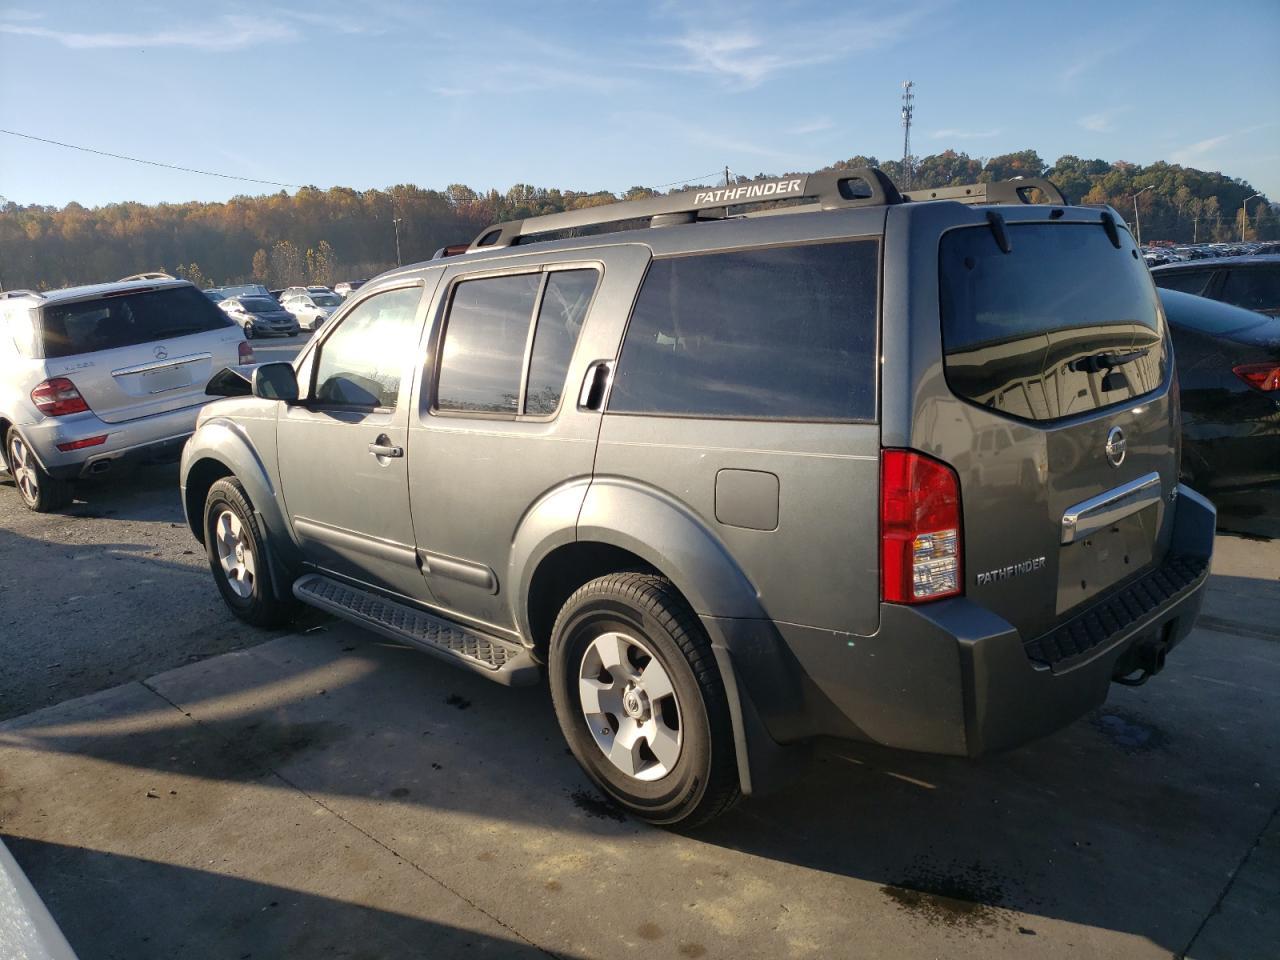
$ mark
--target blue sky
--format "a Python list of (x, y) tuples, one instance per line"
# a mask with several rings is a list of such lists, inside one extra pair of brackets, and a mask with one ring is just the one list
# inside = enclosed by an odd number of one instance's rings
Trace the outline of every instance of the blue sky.
[[(1280, 201), (1280, 2), (1090, 2), (1039, 8), (1022, 3), (618, 2), (303, 2), (120, 3), (17, 0), (0, 8), (0, 128), (166, 162), (285, 183), (364, 188), (403, 183), (506, 188), (516, 183), (616, 191), (698, 177), (727, 165), (740, 174), (812, 169), (859, 153), (891, 158), (901, 154), (900, 82), (916, 81), (915, 154), (951, 147), (982, 157), (1031, 146), (1050, 162), (1063, 153), (1147, 163), (1162, 159), (1242, 177)], [(213, 200), (274, 188), (152, 168), (0, 136), (0, 196), (21, 203)]]

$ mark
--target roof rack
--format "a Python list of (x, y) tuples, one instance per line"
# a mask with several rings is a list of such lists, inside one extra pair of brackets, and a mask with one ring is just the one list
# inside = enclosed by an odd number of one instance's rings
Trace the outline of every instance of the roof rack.
[(603, 205), (494, 224), (483, 231), (469, 246), (469, 250), (506, 247), (517, 243), (521, 237), (638, 219), (681, 218), (680, 222), (695, 222), (699, 213), (736, 205), (780, 200), (811, 199), (819, 209), (897, 204), (903, 200), (893, 182), (880, 170), (870, 168), (844, 170), (763, 180), (723, 187), (704, 187), (665, 196)]
[(856, 168), (762, 180), (722, 187), (704, 187), (665, 196), (615, 203), (492, 224), (467, 245), (458, 244), (442, 248), (434, 256), (434, 260), (464, 252), (509, 247), (530, 236), (648, 218), (652, 227), (722, 218), (727, 207), (783, 200), (807, 200), (811, 202), (788, 209), (796, 212), (943, 200), (972, 204), (1032, 203), (1031, 190), (1040, 190), (1054, 205), (1067, 205), (1059, 189), (1044, 178), (1024, 178), (901, 193), (883, 171), (875, 168)]
[(15, 290), (0, 291), (0, 300), (5, 299), (15, 299), (25, 297), (31, 297), (39, 299), (44, 299), (44, 295), (34, 290), (26, 289), (13, 289)]
[(1046, 196), (1051, 205), (1067, 205), (1067, 201), (1056, 185), (1043, 178), (1019, 177), (1007, 180), (945, 187), (907, 192), (902, 195), (907, 202), (919, 202), (937, 200), (949, 200), (969, 204), (1004, 204), (1033, 203), (1029, 196), (1031, 190), (1038, 190)]

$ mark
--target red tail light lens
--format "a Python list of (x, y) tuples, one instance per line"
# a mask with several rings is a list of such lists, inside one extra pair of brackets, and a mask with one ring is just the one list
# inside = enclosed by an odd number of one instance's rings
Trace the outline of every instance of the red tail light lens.
[(74, 441), (56, 444), (58, 450), (64, 452), (68, 452), (91, 447), (101, 445), (107, 440), (108, 436), (107, 434), (97, 436)]
[(1235, 366), (1232, 371), (1248, 384), (1264, 392), (1280, 391), (1280, 365), (1264, 363)]
[(67, 378), (52, 378), (41, 383), (32, 390), (30, 396), (37, 409), (46, 415), (52, 417), (61, 416), (89, 411), (89, 407), (73, 383)]
[(882, 455), (880, 516), (882, 600), (897, 603), (920, 603), (962, 593), (960, 492), (958, 477), (950, 467), (925, 455), (905, 450), (883, 450)]
[(240, 365), (253, 364), (255, 361), (255, 356), (253, 348), (247, 341), (241, 341), (238, 345), (238, 361)]

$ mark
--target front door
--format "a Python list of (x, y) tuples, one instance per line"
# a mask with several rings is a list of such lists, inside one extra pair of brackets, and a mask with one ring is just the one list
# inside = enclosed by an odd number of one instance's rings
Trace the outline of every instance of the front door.
[(277, 445), (283, 500), (294, 531), (308, 561), (320, 569), (403, 595), (424, 599), (429, 595), (416, 561), (407, 482), (407, 400), (422, 327), (423, 286), (420, 279), (410, 285), (374, 292), (350, 308), (301, 366), (303, 403), (282, 407), (277, 426)]

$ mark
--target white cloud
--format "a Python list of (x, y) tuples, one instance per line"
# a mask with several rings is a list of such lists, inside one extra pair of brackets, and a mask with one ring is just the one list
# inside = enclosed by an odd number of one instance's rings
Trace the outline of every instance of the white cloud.
[(72, 49), (147, 48), (179, 47), (221, 52), (241, 49), (252, 46), (297, 39), (297, 31), (291, 26), (276, 20), (237, 15), (226, 15), (210, 23), (151, 31), (125, 32), (72, 32), (5, 22), (0, 22), (0, 33), (51, 40)]
[(1077, 118), (1077, 125), (1086, 130), (1098, 133), (1112, 132), (1115, 128), (1115, 121), (1118, 116), (1132, 109), (1130, 106), (1122, 106), (1093, 113)]
[(1102, 62), (1124, 51), (1131, 44), (1127, 42), (1106, 47), (1094, 49), (1078, 57), (1059, 73), (1059, 81), (1064, 85), (1070, 85), (1081, 76)]
[(949, 140), (960, 139), (981, 139), (999, 136), (1003, 131), (999, 128), (994, 128), (987, 130), (971, 130), (950, 128), (934, 131), (930, 136), (934, 139), (945, 139)]
[(830, 118), (824, 116), (805, 122), (799, 124), (790, 128), (788, 132), (792, 135), (799, 136), (804, 136), (811, 135), (827, 131), (833, 129), (835, 125), (834, 121)]
[(1228, 133), (1204, 139), (1175, 150), (1172, 155), (1172, 160), (1177, 163), (1182, 164), (1190, 163), (1214, 150), (1219, 146), (1231, 138), (1232, 134)]

